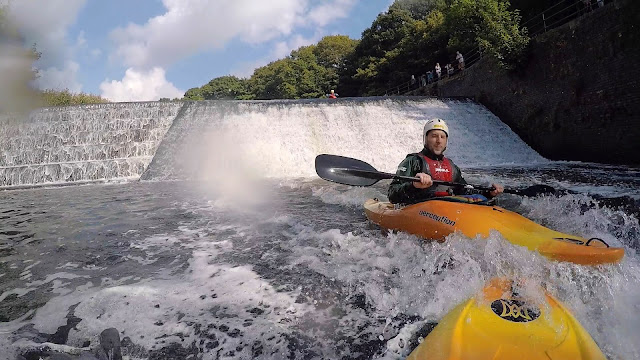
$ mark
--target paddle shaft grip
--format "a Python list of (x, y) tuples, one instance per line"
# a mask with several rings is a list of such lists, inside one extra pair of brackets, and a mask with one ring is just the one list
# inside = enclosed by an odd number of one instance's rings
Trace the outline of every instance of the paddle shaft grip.
[[(479, 190), (487, 191), (491, 191), (496, 190), (492, 187), (486, 187), (477, 185), (465, 184), (461, 183), (451, 182), (436, 180), (432, 180), (433, 184), (440, 185), (456, 187), (464, 187), (471, 188)], [(419, 182), (421, 178), (417, 177), (411, 177), (392, 174), (387, 174), (391, 176), (389, 177), (414, 182)]]
[[(394, 178), (407, 181), (416, 182), (420, 181), (420, 177), (412, 177), (393, 174), (374, 170), (347, 168), (337, 168), (334, 170), (355, 175), (362, 177), (377, 179), (379, 180), (384, 179), (394, 179)], [(450, 182), (438, 180), (433, 180), (433, 183), (437, 185), (451, 186), (454, 187), (463, 187), (475, 189), (485, 191), (491, 191), (496, 190), (492, 187), (488, 187), (476, 185), (458, 183), (454, 182)]]

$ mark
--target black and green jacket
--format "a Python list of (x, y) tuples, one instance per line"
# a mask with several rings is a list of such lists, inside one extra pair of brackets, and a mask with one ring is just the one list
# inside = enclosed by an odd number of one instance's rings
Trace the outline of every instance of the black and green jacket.
[[(417, 203), (435, 197), (435, 191), (448, 191), (452, 194), (459, 195), (469, 194), (468, 190), (464, 188), (453, 188), (438, 186), (435, 185), (426, 189), (419, 189), (414, 187), (412, 182), (398, 179), (394, 179), (390, 185), (388, 193), (389, 202), (406, 204)], [(431, 159), (440, 161), (445, 157), (442, 155), (436, 155), (429, 150), (425, 148), (419, 153), (410, 154), (400, 163), (395, 175), (399, 175), (412, 177), (421, 172), (430, 175), (429, 167), (425, 160), (419, 155), (422, 154)], [(460, 169), (449, 159), (452, 169), (452, 176), (453, 182), (467, 184), (462, 175)]]

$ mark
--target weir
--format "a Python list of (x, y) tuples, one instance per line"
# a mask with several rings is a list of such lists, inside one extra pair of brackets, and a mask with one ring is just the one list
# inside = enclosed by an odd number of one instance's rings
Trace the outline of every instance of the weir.
[(60, 184), (104, 180), (138, 180), (207, 179), (232, 170), (264, 177), (315, 177), (314, 159), (317, 154), (326, 153), (358, 158), (370, 163), (380, 170), (394, 172), (397, 165), (407, 154), (421, 150), (423, 125), (427, 120), (438, 117), (447, 120), (451, 133), (447, 155), (463, 168), (505, 164), (517, 165), (546, 162), (485, 107), (472, 101), (414, 97), (410, 98), (369, 98), (324, 100), (161, 102), (106, 104), (43, 109), (36, 111), (24, 122), (3, 118), (0, 131), (0, 187)]
[(33, 112), (25, 119), (7, 116), (0, 118), (0, 187), (5, 188), (34, 185), (48, 185), (92, 181), (123, 179), (138, 179), (152, 159), (157, 147), (182, 104), (153, 102), (151, 103), (132, 103), (102, 104), (40, 109)]

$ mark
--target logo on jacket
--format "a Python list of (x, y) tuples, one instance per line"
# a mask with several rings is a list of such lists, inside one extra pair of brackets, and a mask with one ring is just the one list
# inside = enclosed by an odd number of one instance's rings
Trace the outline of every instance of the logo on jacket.
[(435, 168), (435, 171), (438, 172), (444, 172), (449, 173), (450, 171), (446, 168)]
[(494, 313), (503, 319), (513, 322), (528, 322), (537, 319), (540, 315), (540, 311), (538, 308), (530, 306), (519, 300), (513, 300), (499, 299), (492, 302), (491, 308)]

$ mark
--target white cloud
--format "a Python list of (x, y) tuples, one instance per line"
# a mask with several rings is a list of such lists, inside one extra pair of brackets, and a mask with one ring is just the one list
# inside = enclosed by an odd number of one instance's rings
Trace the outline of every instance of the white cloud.
[(356, 0), (326, 0), (318, 4), (309, 0), (273, 0), (267, 1), (245, 0), (226, 1), (214, 0), (162, 0), (166, 10), (165, 14), (149, 19), (144, 25), (132, 24), (124, 28), (118, 28), (110, 34), (118, 46), (111, 59), (121, 60), (127, 67), (146, 68), (157, 66), (166, 67), (182, 59), (202, 51), (207, 51), (223, 48), (230, 40), (239, 39), (252, 45), (291, 36), (295, 37), (295, 31), (307, 27), (322, 27), (336, 19), (346, 17)]
[(87, 43), (87, 42), (84, 31), (80, 31), (80, 32), (77, 37), (75, 47), (78, 48), (86, 47)]
[(102, 55), (102, 50), (97, 48), (96, 49), (92, 49), (89, 53), (92, 59), (96, 59)]
[(73, 61), (68, 61), (60, 68), (54, 66), (38, 71), (38, 77), (35, 81), (36, 86), (41, 89), (68, 90), (75, 93), (82, 91), (82, 86), (76, 79), (79, 67), (77, 63)]
[(107, 80), (100, 84), (100, 88), (102, 92), (102, 96), (112, 101), (118, 102), (131, 101), (150, 101), (157, 100), (163, 97), (171, 98), (182, 97), (184, 91), (177, 89), (172, 83), (167, 81), (165, 77), (165, 70), (159, 67), (155, 67), (148, 71), (137, 71), (131, 68), (127, 70), (122, 81), (111, 81)]
[(331, 1), (326, 1), (322, 4), (312, 9), (309, 13), (308, 18), (315, 24), (322, 27), (337, 19), (347, 17), (352, 8), (355, 4), (357, 0), (333, 0)]
[[(25, 39), (25, 43), (29, 46), (35, 44), (38, 51), (42, 53), (42, 57), (35, 65), (40, 68), (41, 78), (36, 83), (43, 88), (61, 88), (78, 89), (79, 85), (75, 78), (79, 65), (73, 61), (72, 49), (67, 42), (67, 30), (75, 21), (79, 12), (86, 3), (86, 0), (12, 0), (8, 2), (9, 16), (18, 28)], [(61, 75), (74, 76), (61, 81)], [(78, 37), (78, 43), (82, 42), (83, 37)]]
[(59, 66), (67, 60), (66, 50), (68, 47), (66, 43), (67, 28), (74, 23), (80, 10), (85, 4), (87, 0), (18, 0), (20, 1), (9, 1), (9, 13), (12, 19), (19, 28), (21, 33), (25, 38), (27, 44), (35, 43), (39, 51), (43, 53), (42, 62), (49, 66), (57, 65)]

